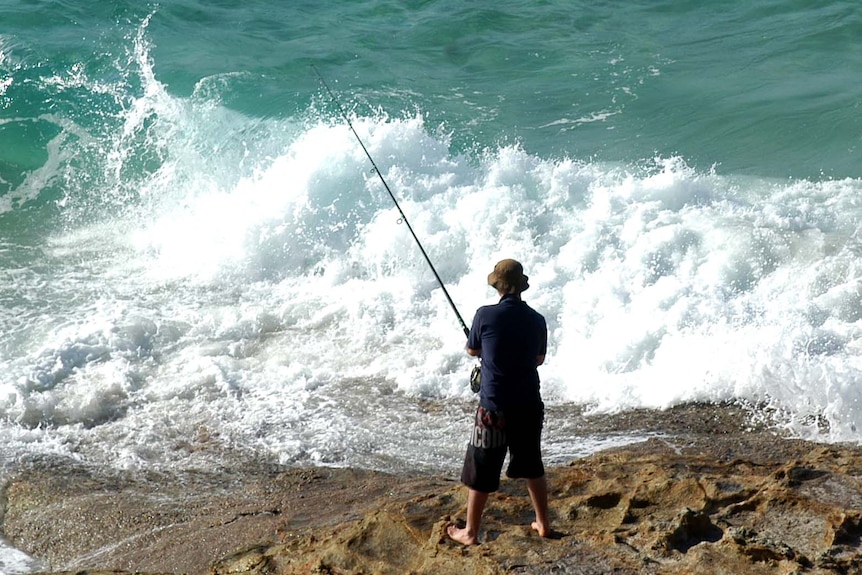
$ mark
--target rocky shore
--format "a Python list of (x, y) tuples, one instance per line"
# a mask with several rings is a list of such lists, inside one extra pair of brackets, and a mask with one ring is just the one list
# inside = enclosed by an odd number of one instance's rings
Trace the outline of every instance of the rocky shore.
[(446, 524), (463, 520), (467, 492), (452, 477), (391, 474), (355, 469), (274, 469), (252, 461), (240, 469), (164, 475), (101, 474), (66, 461), (23, 466), (3, 485), (1, 530), (11, 543), (41, 560), (55, 573), (185, 573), (189, 575), (406, 573), (444, 575), (515, 573), (546, 574), (845, 574), (862, 573), (862, 449), (782, 438), (766, 430), (754, 430), (740, 418), (732, 425), (702, 405), (662, 413), (661, 435), (637, 444), (607, 450), (548, 470), (555, 535), (543, 540), (530, 530), (531, 509), (523, 482), (506, 480), (489, 502), (480, 545), (464, 549), (444, 536)]

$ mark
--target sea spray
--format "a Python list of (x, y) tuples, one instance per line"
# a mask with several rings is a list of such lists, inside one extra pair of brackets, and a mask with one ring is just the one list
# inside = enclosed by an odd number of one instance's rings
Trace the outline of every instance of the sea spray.
[[(39, 351), (17, 350), (5, 364), (3, 414), (11, 424), (46, 428), (48, 434), (81, 434), (80, 426), (126, 437), (114, 446), (127, 454), (114, 461), (156, 463), (160, 438), (174, 436), (164, 426), (220, 428), (231, 444), (267, 445), (288, 462), (304, 454), (318, 461), (350, 461), (347, 447), (336, 444), (329, 434), (361, 442), (359, 429), (380, 429), (385, 412), (360, 422), (332, 410), (347, 381), (391, 381), (406, 396), (469, 399), (465, 375), (469, 369), (459, 330), (393, 209), (378, 195), (344, 127), (316, 124), (251, 175), (201, 190), (184, 181), (151, 180), (150, 193), (176, 195), (184, 185), (194, 189), (194, 199), (165, 208), (159, 201), (135, 208), (143, 217), (112, 220), (56, 237), (45, 247), (46, 257), (59, 263), (79, 249), (89, 254), (86, 276), (62, 265), (52, 269), (53, 289), (76, 295), (50, 314), (66, 318), (52, 337), (39, 330)], [(463, 309), (472, 309), (494, 298), (485, 281), (488, 263), (508, 254), (523, 260), (535, 281), (528, 301), (547, 315), (551, 334), (548, 364), (542, 368), (543, 389), (548, 402), (572, 401), (602, 411), (640, 407), (663, 408), (683, 402), (739, 400), (770, 407), (792, 430), (834, 440), (854, 440), (859, 417), (852, 385), (858, 337), (852, 278), (855, 273), (855, 181), (781, 185), (757, 180), (743, 182), (690, 169), (677, 158), (633, 168), (537, 158), (514, 146), (474, 159), (448, 155), (416, 118), (401, 120), (358, 119), (373, 151), (390, 160), (382, 168), (397, 189), (405, 189), (404, 206)], [(795, 192), (797, 205), (789, 214), (784, 206)], [(825, 429), (809, 426), (815, 414)], [(823, 201), (841, 209), (823, 210)]]
[[(435, 2), (397, 8), (373, 0), (304, 9), (297, 3), (248, 2), (205, 10), (182, 1), (159, 6), (117, 2), (10, 3), (0, 40), (0, 483), (11, 468), (69, 456), (94, 467), (143, 470), (240, 468), (249, 457), (286, 465), (337, 465), (456, 474), (474, 396), (468, 389), (462, 332), (341, 118), (330, 109), (309, 64), (331, 79), (468, 322), (474, 309), (495, 299), (485, 277), (498, 258), (518, 257), (534, 280), (526, 298), (550, 320), (550, 355), (540, 370), (549, 411), (543, 447), (549, 464), (562, 464), (604, 447), (644, 438), (605, 430), (601, 413), (661, 419), (655, 410), (693, 401), (711, 401), (718, 417), (739, 403), (757, 420), (817, 441), (860, 441), (859, 167), (859, 12), (847, 1), (769, 7), (738, 1), (722, 6), (652, 2), (626, 8), (557, 2), (501, 4), (488, 11)], [(0, 542), (0, 570), (21, 573), (41, 568)]]
[[(169, 49), (195, 35), (171, 35), (178, 17), (172, 6), (111, 21), (97, 37), (68, 53), (60, 35), (45, 44), (20, 39), (2, 43), (3, 135), (15, 151), (4, 157), (0, 228), (0, 433), (11, 462), (32, 450), (73, 455), (95, 464), (135, 469), (211, 465), (245, 451), (283, 463), (450, 469), (460, 459), (462, 415), (471, 403), (463, 335), (409, 235), (340, 116), (328, 109), (304, 58), (291, 59), (286, 71), (229, 68), (196, 53), (200, 67), (184, 75), (182, 51)], [(454, 39), (431, 67), (425, 41), (412, 53), (419, 71), (396, 86), (391, 72), (320, 66), (353, 104), (350, 115), (468, 322), (474, 308), (495, 300), (485, 276), (501, 257), (518, 257), (533, 280), (527, 300), (548, 318), (551, 335), (548, 361), (540, 370), (546, 402), (599, 413), (644, 408), (660, 409), (692, 401), (741, 402), (790, 432), (827, 441), (859, 441), (859, 235), (859, 179), (818, 177), (803, 150), (791, 160), (807, 177), (763, 178), (752, 154), (726, 155), (766, 143), (745, 130), (755, 122), (728, 117), (721, 129), (685, 138), (689, 116), (668, 115), (681, 90), (655, 93), (666, 82), (691, 90), (673, 57), (616, 43), (594, 45), (565, 73), (543, 71), (535, 86), (509, 81), (546, 57), (498, 53), (521, 63), (489, 76), (490, 84), (464, 89), (482, 75), (459, 76), (461, 51)], [(566, 427), (547, 439), (550, 451), (569, 458), (578, 431)], [(664, 138), (677, 143), (652, 157), (639, 152)], [(714, 125), (719, 119), (697, 116), (692, 126)], [(448, 71), (419, 86), (429, 69)], [(588, 77), (600, 85), (575, 91)], [(722, 157), (706, 154), (713, 139)]]

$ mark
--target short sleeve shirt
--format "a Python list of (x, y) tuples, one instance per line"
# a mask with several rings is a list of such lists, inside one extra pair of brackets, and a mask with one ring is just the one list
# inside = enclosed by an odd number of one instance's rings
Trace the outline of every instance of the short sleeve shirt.
[(480, 406), (493, 411), (503, 411), (521, 408), (528, 408), (540, 405), (539, 379), (536, 362), (537, 357), (545, 355), (547, 348), (547, 328), (545, 318), (516, 296), (507, 294), (503, 296), (498, 304), (480, 307), (475, 314), (468, 337), (468, 348), (481, 350), (482, 382), (480, 393)]

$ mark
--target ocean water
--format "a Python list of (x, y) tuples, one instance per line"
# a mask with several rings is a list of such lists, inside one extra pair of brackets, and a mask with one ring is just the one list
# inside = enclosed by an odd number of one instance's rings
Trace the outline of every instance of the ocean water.
[[(783, 432), (827, 442), (862, 441), (862, 162), (861, 13), (853, 2), (756, 1), (496, 2), (491, 8), (446, 1), (357, 0), (339, 3), (181, 0), (165, 3), (0, 0), (0, 484), (14, 466), (44, 456), (70, 457), (103, 468), (130, 470), (227, 467), (247, 456), (285, 465), (337, 465), (452, 473), (460, 463), (473, 396), (466, 380), (472, 364), (458, 319), (339, 109), (340, 103), (396, 197), (465, 321), (495, 297), (485, 278), (499, 258), (522, 260), (533, 285), (524, 298), (549, 320), (549, 358), (540, 371), (546, 404), (562, 411), (596, 413), (665, 408), (689, 402), (739, 403)], [(580, 433), (575, 420), (549, 421), (545, 437), (549, 462), (558, 463), (633, 437)], [(0, 573), (26, 573), (38, 563), (0, 542)], [(336, 94), (336, 104), (323, 89), (315, 67)]]

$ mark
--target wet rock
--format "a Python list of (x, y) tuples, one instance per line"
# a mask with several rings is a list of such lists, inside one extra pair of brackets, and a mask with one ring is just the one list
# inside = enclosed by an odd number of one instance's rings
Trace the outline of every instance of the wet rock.
[(576, 574), (735, 575), (744, 574), (862, 574), (862, 449), (855, 446), (829, 446), (756, 434), (727, 434), (655, 438), (639, 444), (602, 452), (548, 471), (555, 536), (542, 540), (530, 527), (533, 512), (523, 482), (506, 480), (488, 502), (479, 545), (465, 548), (449, 540), (444, 530), (449, 523), (463, 521), (467, 490), (450, 479), (385, 474), (368, 471), (324, 469), (286, 470), (247, 469), (225, 482), (224, 474), (198, 477), (105, 478), (74, 468), (63, 474), (24, 471), (7, 484), (3, 532), (15, 545), (47, 560), (56, 569), (101, 568), (104, 573), (135, 572), (225, 575), (350, 574)]

